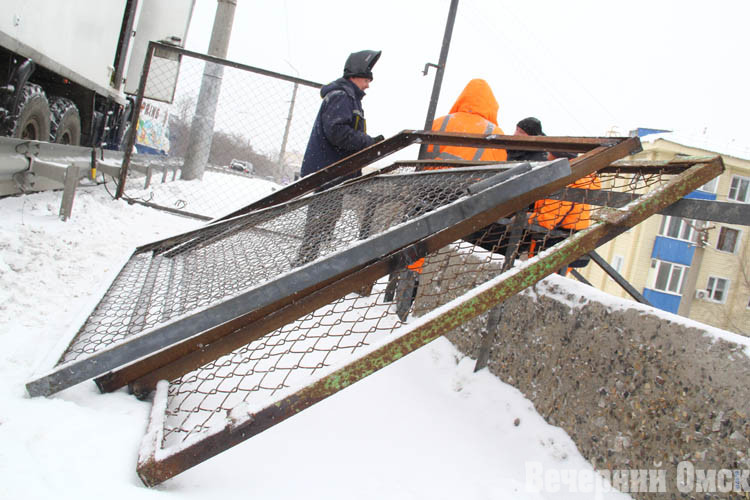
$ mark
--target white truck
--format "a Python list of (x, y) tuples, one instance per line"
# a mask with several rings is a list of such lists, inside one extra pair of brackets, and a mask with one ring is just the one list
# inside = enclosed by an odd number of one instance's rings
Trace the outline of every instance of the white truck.
[(183, 46), (195, 0), (3, 0), (0, 10), (0, 135), (65, 144), (119, 149), (129, 130), (134, 99), (148, 43), (152, 40)]

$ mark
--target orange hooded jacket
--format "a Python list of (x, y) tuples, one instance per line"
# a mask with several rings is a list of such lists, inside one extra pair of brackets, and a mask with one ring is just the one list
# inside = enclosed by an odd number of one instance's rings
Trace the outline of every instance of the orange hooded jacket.
[[(504, 135), (503, 131), (497, 124), (497, 115), (499, 106), (488, 83), (482, 79), (473, 79), (465, 87), (455, 102), (448, 115), (435, 119), (432, 125), (432, 130), (438, 131)], [(475, 161), (494, 161), (501, 162), (507, 160), (507, 151), (503, 149), (428, 145), (426, 159), (453, 159)], [(407, 267), (411, 270), (421, 274), (424, 262), (422, 257)], [(434, 170), (449, 167), (426, 167), (425, 170)]]
[[(466, 86), (452, 107), (449, 114), (433, 121), (432, 130), (464, 133), (495, 134), (504, 135), (502, 129), (497, 126), (497, 115), (499, 106), (488, 83), (482, 79), (473, 79)], [(427, 158), (434, 159), (460, 159), (474, 161), (507, 161), (507, 152), (503, 149), (429, 145), (427, 149)]]

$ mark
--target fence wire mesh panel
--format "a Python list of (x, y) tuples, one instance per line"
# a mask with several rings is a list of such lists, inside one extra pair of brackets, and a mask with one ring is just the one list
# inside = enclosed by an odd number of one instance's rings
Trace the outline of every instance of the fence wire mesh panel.
[[(413, 167), (398, 168), (322, 190), (320, 186), (363, 167), (350, 158), (319, 173), (319, 186), (307, 177), (263, 208), (242, 210), (235, 217), (219, 220), (201, 229), (139, 248), (132, 256), (58, 362), (51, 375), (26, 385), (31, 395), (48, 394), (95, 376), (102, 391), (129, 385), (137, 395), (145, 395), (157, 387), (148, 433), (137, 471), (145, 484), (154, 485), (264, 430), (457, 327), (487, 328), (487, 312), (510, 296), (557, 270), (589, 264), (582, 256), (720, 174), (721, 160), (670, 168), (610, 164), (638, 147), (637, 139), (583, 141), (566, 138), (574, 152), (583, 154), (572, 161), (459, 167), (415, 172)], [(472, 146), (491, 141), (519, 149), (560, 144), (560, 139), (542, 137), (545, 143), (506, 137), (480, 137), (407, 131), (360, 153), (370, 161), (410, 143), (430, 138), (454, 144), (465, 139)]]
[[(428, 173), (372, 177), (206, 227), (174, 238), (156, 250), (145, 247), (135, 252), (61, 357), (52, 374), (27, 385), (31, 395), (48, 394), (123, 365), (190, 336), (232, 321), (248, 313), (273, 304), (280, 307), (286, 298), (414, 242), (468, 215), (464, 205), (477, 198), (490, 207), (497, 201), (488, 194), (469, 195), (468, 188), (508, 173), (508, 166), (498, 166), (441, 173)], [(504, 196), (541, 186), (571, 172), (566, 161), (539, 165), (536, 170), (521, 164), (528, 172), (510, 179), (511, 184)], [(436, 209), (463, 198), (464, 202), (445, 216)], [(431, 219), (413, 230), (407, 230), (402, 226), (427, 215)], [(348, 252), (334, 265), (324, 260), (328, 255)], [(316, 258), (324, 262), (307, 265)], [(502, 187), (491, 185), (490, 190)]]
[[(174, 66), (163, 64), (163, 60), (180, 59), (179, 72), (173, 97), (170, 103), (144, 98), (137, 116), (136, 150), (139, 154), (128, 163), (124, 192), (125, 197), (205, 218), (214, 218), (265, 196), (277, 187), (292, 182), (299, 170), (310, 131), (320, 103), (319, 84), (289, 77), (163, 45), (154, 45), (154, 56), (147, 59), (146, 78), (139, 89), (139, 95), (150, 95), (149, 89), (167, 86), (174, 77)], [(230, 175), (233, 183), (224, 182)]]
[(353, 243), (419, 216), (460, 197), (469, 185), (497, 174), (498, 168), (461, 171), (444, 175), (424, 174), (382, 176), (361, 183), (337, 188), (205, 229), (196, 236), (162, 253), (142, 252), (134, 254), (60, 360), (60, 364), (76, 360), (125, 339), (260, 285), (320, 257), (343, 250)]
[[(234, 350), (158, 386), (147, 439), (152, 453), (140, 457), (139, 474), (146, 484), (155, 484), (264, 429), (325, 396), (315, 391), (331, 393), (341, 388), (347, 369), (361, 377), (371, 368), (372, 359), (366, 360), (381, 348), (409, 335), (409, 328), (452, 299), (466, 294), (488, 280), (510, 275), (531, 262), (541, 263), (546, 252), (533, 258), (528, 257), (551, 242), (562, 244), (559, 231), (535, 223), (547, 213), (543, 211), (557, 201), (552, 198), (536, 201), (525, 216), (526, 227), (506, 219), (461, 238), (429, 255), (424, 261), (378, 279), (370, 289), (348, 294)], [(674, 191), (671, 175), (662, 170), (641, 169), (634, 173), (611, 168), (596, 177), (598, 207), (590, 203), (573, 207), (563, 204), (557, 216), (567, 215), (579, 226), (567, 232), (585, 234), (605, 225), (601, 222), (588, 227), (597, 214), (622, 205), (619, 195)], [(455, 171), (442, 171), (431, 175), (446, 179), (451, 187), (460, 181)], [(421, 177), (396, 175), (391, 179), (378, 179), (378, 183), (387, 183), (405, 176), (411, 184)], [(398, 212), (401, 217), (424, 202), (418, 200)], [(399, 314), (400, 303), (408, 303), (406, 316)], [(513, 238), (511, 232), (522, 226), (521, 238)], [(652, 212), (633, 210), (643, 220)], [(350, 229), (349, 239), (359, 237), (356, 229)], [(511, 255), (517, 258), (514, 266), (506, 266)], [(481, 328), (485, 317), (480, 317), (474, 327)], [(565, 261), (582, 255), (573, 251)], [(704, 181), (699, 179), (691, 182), (696, 188)], [(321, 383), (336, 387), (321, 390)], [(428, 192), (422, 192), (421, 200), (429, 197)], [(468, 176), (475, 179), (478, 174), (472, 171)], [(547, 274), (540, 273), (532, 282)], [(616, 198), (609, 206), (607, 200)]]
[[(519, 257), (512, 267), (507, 267), (509, 245), (513, 244), (511, 219), (507, 219), (457, 240), (431, 254), (420, 264), (378, 279), (370, 289), (350, 293), (234, 350), (160, 385), (147, 439), (153, 447), (150, 455), (141, 457), (139, 473), (146, 484), (155, 484), (263, 430), (347, 385), (342, 381), (348, 377), (355, 380), (399, 358), (404, 352), (391, 352), (391, 359), (379, 359), (382, 350), (408, 337), (424, 324), (422, 320), (453, 299), (463, 296), (489, 280), (512, 280), (514, 274), (537, 265), (528, 278), (529, 285), (550, 273), (543, 269), (545, 259), (553, 260), (552, 268), (573, 261), (586, 251), (672, 203), (721, 171), (713, 164), (710, 171), (704, 170), (687, 178), (690, 182), (675, 182), (675, 172), (646, 168), (636, 173), (613, 168), (599, 174), (600, 196), (592, 197), (599, 206), (582, 207), (576, 221), (586, 218), (590, 227), (571, 230), (575, 237), (561, 240), (552, 228), (542, 235), (541, 226), (528, 225), (519, 241), (536, 241), (539, 247), (520, 250), (516, 240), (514, 251)], [(621, 194), (640, 195), (647, 191), (658, 195), (645, 197), (617, 212), (623, 219), (612, 226), (602, 222), (591, 224), (594, 219), (611, 218), (607, 213), (622, 205)], [(545, 241), (558, 243), (553, 248), (534, 257), (528, 257), (545, 245)], [(478, 316), (471, 327), (482, 328), (488, 316)], [(408, 314), (400, 315), (398, 309), (404, 301), (408, 303)], [(495, 241), (489, 249), (476, 245), (477, 241)], [(587, 244), (577, 249), (575, 239), (583, 241), (587, 238)], [(528, 222), (539, 215), (533, 212), (526, 216)], [(489, 238), (484, 234), (493, 230), (495, 234)], [(563, 213), (575, 212), (568, 207)]]

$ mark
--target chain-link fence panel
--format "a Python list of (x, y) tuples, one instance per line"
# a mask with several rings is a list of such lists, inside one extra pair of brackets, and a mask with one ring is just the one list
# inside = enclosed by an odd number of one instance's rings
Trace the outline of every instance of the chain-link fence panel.
[[(154, 484), (274, 424), (404, 355), (425, 342), (458, 326), (476, 331), (491, 328), (491, 314), (478, 316), (470, 310), (478, 309), (475, 299), (490, 281), (506, 285), (505, 295), (517, 292), (550, 272), (544, 269), (546, 259), (555, 268), (580, 256), (582, 252), (666, 207), (719, 171), (714, 164), (711, 174), (697, 173), (686, 182), (675, 182), (674, 176), (658, 170), (636, 174), (614, 168), (597, 176), (602, 187), (589, 198), (579, 191), (548, 198), (548, 204), (563, 197), (589, 202), (590, 207), (579, 207), (582, 214), (588, 210), (589, 227), (570, 230), (568, 239), (528, 222), (513, 247), (519, 258), (512, 266), (506, 268), (514, 225), (511, 219), (502, 219), (429, 254), (413, 272), (408, 265), (376, 280), (374, 284), (344, 295), (243, 345), (214, 358), (175, 378), (159, 383), (148, 438), (151, 456), (142, 456), (138, 471), (146, 484)], [(435, 193), (440, 200), (447, 185), (436, 190), (422, 191), (418, 202), (404, 205), (399, 217), (414, 211), (435, 209), (422, 201)], [(348, 241), (359, 239), (363, 212), (352, 210)], [(442, 311), (457, 311), (453, 322), (436, 323)], [(447, 171), (434, 174), (455, 186), (454, 174)], [(528, 247), (519, 251), (518, 241), (536, 242), (537, 248)], [(613, 226), (593, 220), (612, 219), (614, 211), (619, 222)], [(546, 241), (558, 240), (556, 245), (540, 252)], [(344, 213), (356, 205), (343, 198)], [(476, 244), (477, 240), (496, 242), (486, 248)], [(620, 210), (626, 197), (636, 200)], [(328, 200), (336, 213), (339, 201)], [(451, 189), (441, 203), (451, 202)], [(392, 202), (400, 203), (405, 199), (402, 193)], [(493, 311), (495, 301), (482, 309)], [(408, 176), (412, 185), (419, 176)], [(398, 310), (406, 303), (406, 315)], [(530, 212), (527, 222), (536, 216)], [(384, 220), (375, 214), (378, 224)], [(451, 305), (463, 299), (463, 305)]]
[[(127, 157), (123, 167), (127, 172), (123, 193), (127, 198), (206, 219), (215, 218), (265, 196), (282, 185), (292, 183), (298, 174), (308, 138), (320, 103), (320, 84), (160, 44), (152, 44), (144, 69), (144, 77), (139, 88), (139, 105), (134, 120), (137, 126), (133, 142), (137, 155)], [(165, 93), (168, 103), (148, 97), (164, 98)], [(174, 92), (164, 91), (174, 85)]]
[[(26, 385), (31, 395), (49, 393), (94, 376), (103, 391), (127, 385), (142, 397), (156, 390), (149, 429), (137, 469), (145, 484), (154, 485), (260, 432), (455, 328), (491, 329), (492, 313), (504, 300), (551, 273), (575, 264), (583, 255), (673, 203), (721, 172), (721, 159), (672, 169), (607, 165), (638, 146), (635, 138), (600, 145), (573, 161), (476, 166), (415, 172), (413, 167), (393, 169), (387, 174), (365, 176), (330, 188), (283, 200), (138, 249), (65, 351), (52, 374)], [(514, 143), (535, 144), (527, 139), (489, 139)], [(331, 181), (320, 173), (321, 183)]]
[(187, 236), (162, 252), (142, 251), (134, 254), (60, 360), (59, 364), (78, 360), (138, 334), (256, 288), (310, 262), (341, 251), (356, 243), (405, 223), (461, 197), (469, 186), (499, 173), (498, 167), (440, 173), (402, 174), (370, 178), (363, 182), (336, 188), (204, 229), (193, 237)]
[[(486, 238), (472, 234), (479, 228), (504, 222), (495, 220), (507, 213), (496, 213), (482, 223), (462, 221), (481, 198), (486, 212), (503, 200), (488, 197), (484, 192), (504, 185), (502, 196), (527, 197), (522, 205), (501, 209), (515, 211), (573, 179), (590, 174), (633, 148), (630, 140), (558, 140), (546, 138), (543, 145), (527, 139), (405, 131), (285, 188), (210, 226), (137, 249), (51, 373), (26, 385), (31, 395), (48, 394), (150, 355), (157, 350), (188, 341), (190, 336), (211, 330), (218, 338), (265, 314), (271, 315), (337, 277), (335, 270), (346, 275), (367, 262), (387, 263), (390, 271), (403, 271), (408, 275), (389, 280), (388, 297), (403, 292), (421, 271), (421, 258), (440, 247), (429, 248), (422, 240), (439, 233), (443, 246), (460, 237), (491, 252), (502, 244), (498, 241), (489, 246)], [(400, 169), (387, 175), (369, 175), (321, 192), (322, 186), (343, 180), (365, 161), (370, 161), (420, 140), (442, 141), (520, 147), (559, 145), (590, 150), (577, 160), (575, 174), (563, 160), (533, 167), (529, 164), (504, 165), (404, 174)], [(412, 306), (407, 293), (398, 301), (397, 314), (402, 322)], [(390, 253), (409, 247), (412, 253), (398, 257), (412, 261), (405, 271), (401, 261), (391, 261)], [(370, 284), (388, 272), (380, 269), (368, 279)], [(453, 211), (439, 212), (465, 198)], [(334, 294), (325, 297), (328, 303), (341, 297)], [(326, 258), (337, 254), (336, 265)], [(558, 172), (564, 162), (567, 173)], [(534, 193), (525, 193), (535, 183)], [(182, 356), (180, 349), (169, 355)], [(317, 193), (299, 197), (315, 189)], [(502, 255), (506, 262), (513, 256)], [(421, 221), (405, 228), (413, 220)]]

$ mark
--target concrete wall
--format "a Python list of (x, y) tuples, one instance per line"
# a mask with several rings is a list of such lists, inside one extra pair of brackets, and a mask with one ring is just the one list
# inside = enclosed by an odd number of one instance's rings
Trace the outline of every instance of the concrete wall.
[[(704, 327), (695, 322), (607, 295), (574, 281), (555, 275), (505, 302), (490, 357), (489, 370), (524, 393), (549, 423), (565, 428), (585, 457), (599, 470), (666, 469), (668, 497), (681, 498), (675, 485), (677, 464), (688, 460), (698, 469), (750, 469), (750, 360), (746, 338)], [(446, 335), (464, 353), (475, 358), (486, 321), (485, 315)], [(436, 295), (446, 302), (461, 292), (457, 287), (448, 295), (443, 288), (432, 291), (430, 283), (445, 283), (448, 275), (429, 281), (417, 298), (416, 307), (433, 307)], [(703, 493), (690, 493), (687, 498), (714, 498)], [(453, 265), (453, 271), (460, 282), (461, 267)], [(637, 498), (647, 498), (649, 494), (630, 493)]]

